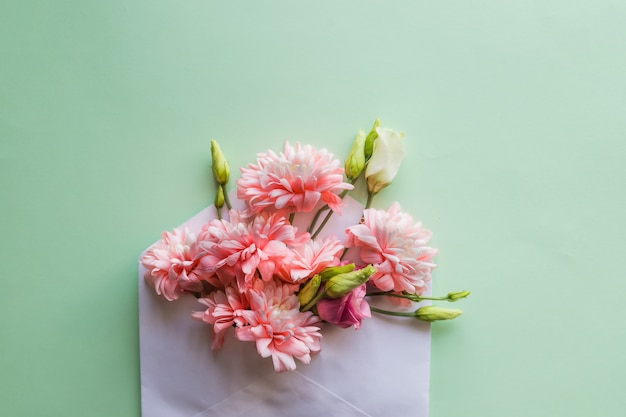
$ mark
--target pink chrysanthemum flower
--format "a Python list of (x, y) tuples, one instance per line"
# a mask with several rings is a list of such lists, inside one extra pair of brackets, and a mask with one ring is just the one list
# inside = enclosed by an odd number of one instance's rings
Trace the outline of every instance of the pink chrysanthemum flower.
[(192, 317), (210, 324), (213, 326), (214, 337), (212, 345), (213, 350), (218, 350), (223, 346), (225, 331), (234, 326), (241, 327), (248, 323), (243, 317), (243, 312), (248, 306), (246, 297), (241, 295), (234, 287), (228, 287), (223, 291), (214, 291), (205, 298), (200, 298), (197, 300), (208, 308), (204, 311), (197, 311), (192, 313)]
[(284, 151), (277, 155), (271, 150), (265, 153), (258, 154), (257, 165), (250, 164), (247, 168), (241, 168), (242, 176), (237, 182), (238, 187), (237, 192), (239, 198), (246, 201), (254, 213), (268, 210), (272, 211), (295, 212), (308, 212), (313, 210), (320, 200), (327, 204), (333, 211), (340, 212), (341, 206), (341, 200), (337, 194), (344, 190), (352, 190), (353, 185), (343, 182), (343, 169), (339, 160), (335, 158), (326, 149), (318, 150), (309, 145), (302, 146), (297, 143), (294, 148), (287, 142), (284, 147)]
[(182, 292), (189, 291), (198, 292), (202, 290), (201, 273), (197, 268), (198, 260), (202, 253), (195, 235), (186, 229), (175, 229), (171, 232), (162, 232), (162, 239), (149, 248), (141, 257), (140, 261), (146, 269), (145, 280), (154, 286), (157, 293), (170, 301), (177, 299)]
[(258, 272), (264, 281), (270, 281), (281, 265), (293, 255), (287, 245), (301, 245), (309, 239), (309, 233), (300, 233), (283, 217), (277, 214), (261, 213), (249, 221), (237, 216), (228, 221), (224, 220), (215, 220), (207, 226), (199, 245), (205, 252), (200, 262), (202, 270), (210, 274), (217, 274), (226, 286), (230, 284), (229, 280), (236, 278), (239, 291), (244, 292), (253, 287), (255, 277)]
[(294, 295), (292, 286), (271, 283), (266, 285), (264, 291), (252, 290), (248, 293), (251, 310), (244, 311), (243, 315), (249, 325), (235, 329), (238, 340), (255, 342), (258, 353), (264, 358), (272, 357), (275, 371), (280, 372), (288, 370), (294, 370), (296, 366), (294, 358), (306, 364), (310, 363), (312, 353), (318, 352), (321, 348), (320, 340), (322, 336), (320, 332), (320, 328), (314, 325), (319, 319), (310, 312), (299, 312), (300, 305), (296, 295)]
[(426, 290), (427, 283), (431, 278), (432, 270), (437, 266), (431, 261), (438, 251), (426, 245), (431, 235), (429, 231), (422, 229), (421, 223), (413, 224), (413, 219), (409, 214), (401, 212), (399, 204), (395, 202), (388, 211), (373, 209), (364, 209), (364, 219), (361, 224), (352, 226), (347, 229), (346, 247), (359, 247), (361, 261), (373, 265), (377, 272), (370, 277), (370, 282), (383, 291), (391, 291), (421, 294)]
[(300, 283), (307, 278), (311, 277), (325, 268), (332, 265), (336, 265), (340, 263), (340, 257), (344, 248), (342, 242), (332, 237), (324, 239), (310, 240), (304, 245), (292, 249), (293, 256), (290, 261), (282, 264), (278, 274), (281, 278), (287, 282), (294, 283)]

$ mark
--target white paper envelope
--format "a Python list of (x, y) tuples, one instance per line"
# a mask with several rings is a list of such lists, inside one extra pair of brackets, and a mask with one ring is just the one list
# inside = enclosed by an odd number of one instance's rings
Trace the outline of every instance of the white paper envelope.
[[(430, 324), (407, 318), (384, 316), (374, 313), (372, 319), (364, 319), (360, 330), (344, 329), (329, 325), (322, 325), (322, 349), (308, 366), (297, 361), (297, 371), (275, 373), (270, 358), (264, 359), (257, 354), (255, 344), (236, 340), (233, 333), (229, 334), (221, 351), (213, 352), (210, 347), (211, 326), (191, 318), (191, 312), (205, 309), (191, 295), (169, 302), (157, 296), (152, 288), (144, 282), (144, 269), (139, 267), (139, 298), (142, 417), (274, 417), (279, 416), (318, 417), (323, 415), (349, 417), (424, 417), (428, 416), (430, 339)], [(342, 239), (346, 227), (359, 221), (363, 207), (348, 197), (342, 216), (334, 215), (325, 229), (326, 233), (333, 232)], [(209, 207), (185, 223), (192, 230), (199, 230), (204, 223), (216, 217), (215, 208)]]

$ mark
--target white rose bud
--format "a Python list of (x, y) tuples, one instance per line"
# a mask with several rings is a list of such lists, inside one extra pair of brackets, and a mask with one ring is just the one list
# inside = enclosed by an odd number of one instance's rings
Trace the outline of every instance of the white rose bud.
[(378, 134), (378, 138), (374, 142), (373, 154), (366, 168), (365, 176), (367, 180), (368, 190), (370, 194), (376, 194), (381, 190), (390, 184), (398, 172), (402, 160), (405, 154), (405, 149), (402, 141), (405, 134), (396, 132), (390, 129), (378, 127), (376, 130)]

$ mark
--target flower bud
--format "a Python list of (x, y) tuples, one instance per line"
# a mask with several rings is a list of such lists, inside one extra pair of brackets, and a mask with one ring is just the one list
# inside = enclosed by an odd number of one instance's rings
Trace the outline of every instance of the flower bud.
[(405, 149), (402, 140), (405, 134), (392, 131), (394, 130), (377, 127), (378, 137), (374, 144), (372, 156), (368, 163), (365, 174), (367, 182), (369, 194), (373, 195), (377, 193), (382, 189), (390, 184), (400, 168), (401, 162), (405, 154)]
[(325, 288), (325, 294), (331, 298), (338, 298), (348, 293), (366, 282), (372, 274), (376, 272), (376, 270), (371, 264), (361, 269), (350, 272), (339, 274), (332, 277), (327, 281)]
[(317, 315), (323, 320), (327, 322), (343, 328), (353, 327), (355, 329), (359, 329), (363, 318), (371, 318), (371, 310), (368, 303), (365, 299), (366, 293), (366, 285), (362, 284), (345, 295), (337, 298), (328, 298), (320, 300), (317, 304)]
[(357, 135), (354, 141), (350, 152), (345, 162), (345, 172), (349, 181), (354, 182), (361, 174), (365, 166), (365, 155), (364, 151), (365, 141), (365, 134), (363, 130), (360, 130)]
[(441, 320), (450, 320), (455, 318), (461, 315), (462, 311), (458, 309), (452, 309), (444, 308), (433, 306), (425, 306), (416, 310), (415, 314), (416, 318), (423, 321), (430, 322)]
[(321, 276), (319, 274), (315, 274), (304, 286), (298, 293), (297, 296), (301, 306), (305, 306), (313, 300), (317, 293), (321, 284), (322, 280)]
[(229, 165), (219, 145), (215, 140), (211, 140), (212, 165), (213, 175), (216, 181), (220, 185), (226, 185), (229, 179), (230, 172)]
[(466, 296), (470, 295), (470, 291), (462, 291), (458, 292), (452, 292), (448, 293), (447, 297), (449, 301), (453, 302), (468, 297)]
[(225, 201), (224, 192), (222, 185), (219, 185), (217, 191), (216, 196), (214, 202), (215, 207), (219, 210), (220, 209), (224, 206)]
[(325, 282), (332, 277), (339, 274), (351, 272), (354, 270), (356, 264), (352, 263), (344, 265), (328, 267), (323, 269), (320, 273), (321, 279)]
[(375, 121), (373, 126), (371, 130), (368, 134), (365, 140), (364, 149), (364, 154), (366, 163), (371, 157), (373, 152), (374, 144), (375, 140), (378, 138), (378, 134), (377, 129), (380, 125), (380, 120), (377, 118)]

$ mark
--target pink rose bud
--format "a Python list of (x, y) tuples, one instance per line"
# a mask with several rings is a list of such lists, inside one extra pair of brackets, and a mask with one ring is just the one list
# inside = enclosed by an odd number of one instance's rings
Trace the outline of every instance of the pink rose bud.
[(344, 296), (337, 298), (320, 300), (317, 304), (317, 311), (320, 318), (325, 321), (343, 328), (353, 327), (356, 329), (360, 329), (362, 318), (371, 318), (371, 312), (368, 304), (364, 297), (366, 293), (366, 285), (362, 284)]

